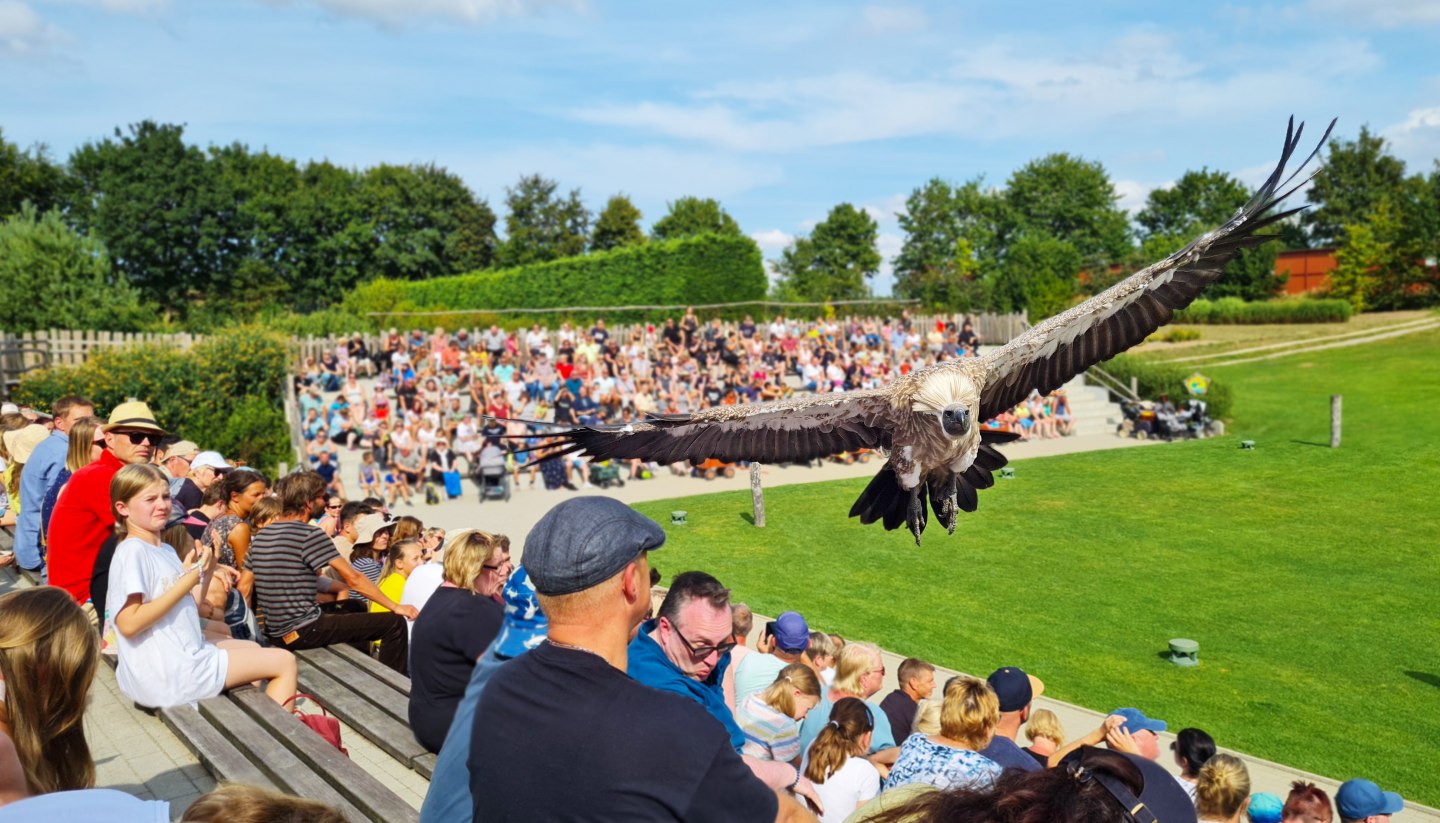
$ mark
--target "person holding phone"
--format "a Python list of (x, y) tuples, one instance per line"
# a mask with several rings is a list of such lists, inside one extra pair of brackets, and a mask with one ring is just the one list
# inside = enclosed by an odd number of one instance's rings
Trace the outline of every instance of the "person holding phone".
[(796, 663), (811, 665), (805, 654), (810, 640), (808, 623), (798, 612), (788, 611), (766, 624), (762, 638), (757, 645), (754, 653), (746, 655), (737, 668), (734, 678), (734, 699), (737, 706), (743, 703), (748, 696), (768, 688), (786, 666)]

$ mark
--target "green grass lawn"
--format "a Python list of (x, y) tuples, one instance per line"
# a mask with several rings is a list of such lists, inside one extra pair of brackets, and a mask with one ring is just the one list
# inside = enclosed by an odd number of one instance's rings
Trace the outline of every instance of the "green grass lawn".
[[(1194, 725), (1210, 731), (1221, 744), (1336, 778), (1365, 775), (1417, 802), (1440, 806), (1440, 776), (1432, 762), (1440, 732), (1440, 502), (1440, 333), (1432, 332), (1356, 347), (1208, 371), (1236, 388), (1235, 417), (1225, 438), (1017, 462), (1016, 477), (982, 493), (979, 512), (965, 516), (953, 537), (933, 525), (918, 550), (907, 533), (862, 526), (845, 516), (866, 480), (788, 486), (766, 491), (768, 528), (749, 526), (749, 492), (706, 495), (637, 506), (666, 526), (671, 539), (652, 561), (668, 576), (691, 568), (711, 571), (762, 614), (797, 608), (815, 625), (982, 676), (1002, 664), (1018, 664), (1047, 681), (1047, 695), (1100, 710), (1134, 704), (1178, 728)], [(1202, 666), (1181, 670), (1161, 658), (1173, 636), (1198, 640)], [(1345, 429), (1342, 449), (1329, 449), (1329, 396), (1344, 394)], [(689, 526), (669, 528), (669, 510), (687, 509)], [(1241, 438), (1256, 440), (1253, 452), (1237, 447)]]

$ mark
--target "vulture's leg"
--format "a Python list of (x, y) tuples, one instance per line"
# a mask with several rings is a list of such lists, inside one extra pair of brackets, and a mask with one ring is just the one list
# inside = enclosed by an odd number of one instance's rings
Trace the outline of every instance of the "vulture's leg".
[(929, 480), (929, 490), (930, 504), (938, 521), (947, 529), (948, 533), (953, 535), (958, 515), (957, 492), (958, 485), (956, 474), (946, 472), (942, 477), (931, 476)]
[(906, 520), (911, 531), (914, 536), (917, 546), (921, 546), (921, 536), (927, 524), (927, 514), (924, 483), (909, 491), (910, 496)]

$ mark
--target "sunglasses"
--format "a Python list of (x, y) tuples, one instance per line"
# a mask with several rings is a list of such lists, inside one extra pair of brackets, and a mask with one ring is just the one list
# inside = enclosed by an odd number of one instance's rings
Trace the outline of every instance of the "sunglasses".
[(159, 443), (163, 436), (159, 433), (151, 432), (124, 431), (116, 433), (126, 436), (132, 445), (149, 444), (153, 446)]

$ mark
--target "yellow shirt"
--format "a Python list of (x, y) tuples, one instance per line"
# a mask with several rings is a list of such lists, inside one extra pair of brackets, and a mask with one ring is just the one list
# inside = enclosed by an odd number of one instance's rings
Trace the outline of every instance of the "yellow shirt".
[[(379, 589), (393, 602), (399, 603), (406, 583), (406, 577), (395, 571), (380, 582)], [(391, 610), (371, 600), (368, 610), (373, 613), (387, 613)]]

